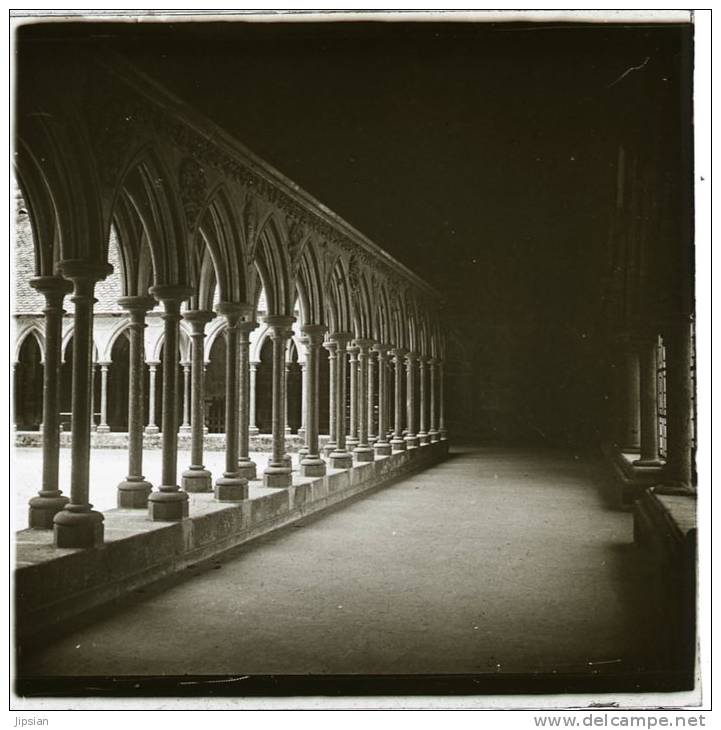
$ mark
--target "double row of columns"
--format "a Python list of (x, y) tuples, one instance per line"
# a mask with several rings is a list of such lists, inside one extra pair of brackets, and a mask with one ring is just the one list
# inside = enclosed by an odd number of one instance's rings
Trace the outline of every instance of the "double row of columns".
[(620, 338), (622, 361), (620, 389), (622, 412), (618, 442), (622, 451), (639, 455), (633, 464), (637, 466), (663, 466), (663, 483), (687, 488), (692, 486), (693, 454), (693, 415), (691, 406), (693, 395), (691, 369), (691, 322), (686, 319), (665, 324), (664, 329), (664, 344), (666, 352), (666, 422), (667, 434), (665, 463), (659, 457), (657, 335), (631, 334)]
[[(147, 508), (151, 520), (173, 521), (188, 516), (188, 492), (210, 491), (212, 476), (203, 463), (204, 411), (204, 329), (216, 314), (202, 311), (181, 312), (181, 305), (193, 291), (179, 286), (158, 286), (150, 289), (151, 296), (122, 297), (118, 303), (129, 313), (129, 381), (128, 474), (118, 486), (118, 507), (130, 509)], [(31, 283), (45, 297), (46, 343), (43, 419), (43, 469), (41, 490), (29, 503), (29, 526), (53, 530), (57, 547), (88, 547), (103, 543), (103, 515), (93, 509), (89, 499), (90, 438), (92, 418), (92, 333), (95, 284), (110, 273), (110, 267), (66, 260), (59, 265), (59, 276), (35, 278)], [(329, 350), (331, 379), (331, 438), (329, 458), (332, 468), (348, 468), (355, 461), (368, 461), (390, 452), (388, 415), (387, 347), (366, 340), (357, 340), (356, 401), (357, 441), (352, 454), (348, 449), (345, 426), (345, 395), (347, 347), (352, 338), (348, 333), (332, 333), (324, 343), (325, 326), (309, 324), (301, 328), (306, 349), (304, 416), (306, 446), (300, 467), (303, 476), (322, 476), (327, 468), (319, 448), (318, 418), (320, 346)], [(256, 478), (256, 467), (249, 454), (253, 375), (249, 358), (249, 334), (256, 325), (251, 319), (251, 306), (221, 302), (215, 310), (225, 318), (226, 358), (226, 446), (224, 474), (214, 484), (216, 500), (235, 501), (248, 498), (248, 480)], [(160, 484), (155, 490), (143, 473), (144, 336), (147, 313), (159, 302), (162, 306), (164, 345), (162, 400), (162, 463)], [(267, 316), (273, 343), (273, 436), (271, 459), (262, 477), (266, 486), (287, 487), (292, 481), (291, 467), (285, 451), (285, 417), (284, 388), (287, 347), (294, 317)], [(59, 491), (59, 399), (63, 300), (72, 289), (74, 310), (72, 404), (71, 487), (69, 499)], [(177, 475), (179, 329), (181, 315), (191, 327), (190, 409), (191, 462), (179, 485)], [(412, 368), (416, 358), (410, 354), (406, 359), (408, 367), (408, 426), (403, 448), (425, 436), (425, 379), (421, 368), (421, 434), (414, 434), (415, 395)], [(438, 440), (442, 430), (442, 389), (439, 397), (440, 428), (435, 428), (435, 396), (436, 368), (431, 365), (430, 388), (431, 392), (429, 440)], [(378, 354), (378, 431), (370, 445), (369, 426), (373, 420), (372, 351)], [(400, 387), (396, 387), (395, 433), (401, 433)], [(183, 384), (187, 396), (187, 370)]]

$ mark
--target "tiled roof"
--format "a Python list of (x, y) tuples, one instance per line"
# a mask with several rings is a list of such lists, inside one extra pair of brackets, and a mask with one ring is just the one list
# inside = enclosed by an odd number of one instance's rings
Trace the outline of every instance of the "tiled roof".
[[(18, 192), (16, 199), (15, 253), (15, 293), (14, 314), (40, 313), (44, 307), (44, 297), (29, 286), (29, 281), (36, 275), (34, 263), (33, 234), (29, 215), (22, 196)], [(114, 271), (106, 280), (98, 283), (95, 288), (96, 312), (123, 312), (116, 302), (121, 293), (119, 259), (117, 252), (117, 240), (112, 229), (109, 250), (109, 261)], [(73, 312), (73, 305), (69, 298), (65, 299), (64, 309), (69, 312)]]

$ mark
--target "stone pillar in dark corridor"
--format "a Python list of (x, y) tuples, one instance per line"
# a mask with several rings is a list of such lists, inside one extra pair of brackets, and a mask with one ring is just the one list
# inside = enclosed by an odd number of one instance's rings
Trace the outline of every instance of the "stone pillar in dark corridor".
[(333, 333), (329, 337), (337, 346), (335, 407), (336, 415), (336, 446), (330, 455), (332, 467), (336, 469), (346, 469), (351, 467), (353, 462), (352, 454), (347, 451), (345, 414), (346, 408), (346, 347), (352, 336), (346, 333)]
[[(53, 525), (53, 518), (69, 501), (59, 488), (59, 458), (60, 438), (59, 434), (60, 422), (59, 416), (60, 406), (59, 396), (63, 306), (63, 300), (72, 288), (69, 282), (59, 277), (39, 277), (31, 280), (30, 285), (45, 296), (45, 358), (42, 389), (43, 397), (42, 435), (43, 459), (41, 490), (29, 502), (28, 525), (32, 528), (52, 529)], [(32, 342), (40, 355), (35, 336), (28, 336), (25, 343)]]
[(222, 477), (217, 479), (215, 485), (215, 499), (219, 501), (242, 501), (248, 498), (248, 480), (238, 472), (239, 416), (239, 395), (238, 380), (239, 358), (239, 336), (238, 327), (243, 316), (247, 314), (247, 307), (233, 302), (221, 302), (216, 305), (216, 311), (225, 318), (226, 324), (224, 333), (226, 340), (226, 388), (225, 401), (226, 405), (225, 434), (225, 469)]
[(144, 430), (148, 434), (155, 434), (159, 432), (159, 428), (157, 424), (157, 394), (156, 390), (158, 385), (158, 369), (161, 364), (159, 361), (147, 360), (148, 370), (148, 422)]
[(633, 463), (638, 466), (658, 466), (662, 463), (659, 458), (658, 415), (657, 384), (657, 338), (650, 336), (638, 338), (640, 374), (640, 458)]
[(377, 421), (376, 410), (377, 388), (376, 359), (376, 354), (375, 350), (371, 349), (368, 355), (368, 371), (367, 375), (368, 381), (367, 406), (368, 440), (369, 445), (374, 446), (377, 439)]
[(119, 508), (146, 508), (148, 496), (152, 490), (152, 484), (143, 476), (143, 418), (144, 390), (143, 386), (144, 376), (144, 347), (143, 343), (146, 313), (155, 306), (155, 300), (148, 297), (124, 297), (117, 301), (129, 314), (130, 322), (128, 329), (128, 368), (129, 372), (127, 421), (128, 425), (128, 472), (125, 480), (118, 485), (117, 503)]
[(428, 359), (421, 354), (418, 361), (419, 406), (419, 425), (418, 440), (420, 445), (425, 445), (429, 443), (430, 439), (428, 431), (428, 423), (427, 416), (428, 410), (426, 380), (426, 367)]
[(406, 388), (407, 432), (405, 439), (407, 447), (413, 448), (418, 446), (419, 440), (416, 431), (416, 392), (415, 388), (416, 370), (416, 364), (418, 357), (417, 353), (408, 352), (406, 355), (406, 378), (407, 384)]
[(349, 451), (352, 451), (358, 443), (358, 428), (359, 402), (358, 375), (359, 363), (358, 359), (359, 349), (355, 342), (347, 348), (348, 356), (348, 369), (349, 377), (348, 381), (349, 389), (349, 422), (348, 435), (346, 439), (346, 443)]
[(306, 427), (306, 452), (300, 462), (301, 474), (308, 477), (314, 477), (323, 476), (326, 472), (326, 466), (324, 460), (320, 458), (318, 441), (319, 405), (319, 369), (320, 347), (322, 343), (324, 334), (327, 329), (324, 325), (305, 325), (302, 329), (304, 337), (303, 342), (306, 352), (306, 366), (305, 375), (306, 397), (305, 401), (306, 411), (304, 420)]
[(388, 346), (381, 344), (376, 344), (373, 349), (377, 352), (378, 362), (378, 435), (374, 445), (374, 449), (376, 456), (385, 456), (391, 454), (391, 445), (388, 441), (388, 414), (389, 410), (388, 403), (389, 399), (388, 368)]
[(111, 430), (108, 424), (107, 408), (108, 394), (108, 375), (111, 361), (102, 361), (98, 363), (100, 371), (100, 419), (96, 429), (97, 433), (107, 433)]
[(285, 422), (284, 383), (286, 363), (286, 350), (288, 341), (292, 333), (290, 328), (295, 318), (291, 316), (275, 315), (267, 315), (265, 321), (271, 329), (272, 351), (272, 450), (270, 462), (264, 473), (264, 487), (289, 487), (292, 483), (292, 471), (290, 465), (285, 458)]
[(257, 387), (257, 372), (259, 364), (259, 361), (252, 361), (250, 364), (250, 398), (249, 433), (251, 435), (256, 435), (260, 432), (257, 424), (256, 409)]
[(249, 322), (242, 322), (238, 325), (239, 335), (239, 378), (238, 431), (239, 435), (238, 448), (238, 473), (249, 480), (256, 478), (257, 466), (250, 458), (250, 446), (249, 441), (251, 418), (251, 372), (249, 358), (249, 338), (251, 331), (257, 327), (257, 322), (251, 321)]
[(375, 452), (368, 442), (368, 368), (369, 352), (374, 342), (368, 339), (357, 339), (355, 343), (358, 350), (357, 398), (358, 442), (353, 451), (354, 457), (357, 462), (368, 462), (374, 460)]
[(151, 493), (148, 500), (149, 517), (155, 521), (178, 521), (188, 516), (188, 494), (177, 485), (178, 402), (177, 397), (179, 382), (179, 327), (181, 303), (193, 293), (191, 289), (180, 286), (165, 285), (153, 287), (150, 292), (163, 305), (164, 345), (163, 350), (162, 445), (162, 471), (160, 484), (157, 491)]
[(403, 437), (403, 392), (404, 358), (406, 351), (401, 348), (395, 348), (391, 353), (393, 358), (394, 374), (394, 399), (395, 403), (394, 416), (394, 433), (390, 443), (393, 451), (401, 451), (406, 449), (406, 442)]
[[(130, 326), (116, 338), (111, 350), (110, 363), (107, 384), (107, 423), (110, 431), (123, 433), (128, 431), (129, 405), (128, 401), (130, 381)], [(141, 422), (143, 404), (141, 402)], [(144, 375), (141, 369), (140, 377)], [(97, 431), (102, 431), (99, 426)]]
[(338, 390), (337, 381), (338, 377), (337, 360), (338, 356), (337, 349), (337, 345), (335, 341), (329, 340), (324, 343), (323, 347), (328, 352), (329, 372), (329, 439), (324, 448), (324, 453), (327, 458), (332, 452), (336, 450), (337, 444), (337, 417), (336, 398)]
[(97, 264), (81, 261), (62, 261), (59, 266), (62, 275), (73, 283), (74, 323), (73, 352), (72, 395), (71, 493), (70, 502), (53, 517), (55, 547), (76, 548), (92, 547), (103, 543), (103, 515), (93, 510), (89, 500), (90, 492), (89, 478), (90, 456), (92, 366), (93, 346), (93, 321), (94, 291), (96, 283), (107, 276), (112, 270), (108, 264)]
[(428, 362), (429, 366), (430, 394), (429, 392), (430, 408), (430, 426), (429, 435), (431, 443), (438, 442), (440, 434), (438, 430), (437, 415), (437, 389), (436, 385), (438, 360), (435, 358), (430, 358)]
[(683, 490), (691, 490), (694, 486), (694, 414), (692, 408), (695, 398), (693, 390), (692, 371), (692, 356), (691, 323), (688, 318), (672, 323), (665, 328), (664, 335), (666, 350), (667, 382), (667, 456), (664, 482), (672, 487), (679, 487)]
[(205, 327), (215, 316), (213, 312), (198, 310), (184, 312), (183, 318), (190, 324), (191, 330), (191, 463), (181, 476), (183, 490), (190, 492), (209, 492), (212, 488), (212, 474), (205, 468), (203, 451), (204, 441), (205, 411), (205, 372), (204, 353)]

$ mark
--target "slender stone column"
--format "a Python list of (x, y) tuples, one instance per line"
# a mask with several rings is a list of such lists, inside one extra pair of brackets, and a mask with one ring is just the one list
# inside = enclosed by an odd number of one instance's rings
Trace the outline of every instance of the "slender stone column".
[(346, 346), (351, 337), (348, 333), (335, 333), (330, 336), (331, 340), (335, 342), (337, 347), (335, 409), (336, 407), (336, 448), (330, 455), (332, 468), (342, 469), (351, 468), (353, 461), (352, 454), (348, 452), (346, 438), (345, 407), (346, 397)]
[(225, 422), (226, 449), (225, 454), (225, 470), (222, 477), (217, 479), (215, 485), (215, 499), (219, 501), (241, 501), (248, 498), (248, 480), (238, 472), (239, 418), (239, 387), (238, 380), (239, 358), (239, 337), (238, 326), (243, 316), (247, 314), (248, 307), (234, 302), (221, 302), (216, 305), (216, 311), (225, 317), (226, 323), (224, 334), (226, 341), (226, 369)]
[(152, 484), (143, 477), (143, 436), (144, 346), (145, 314), (156, 305), (155, 300), (149, 297), (135, 296), (119, 298), (118, 303), (129, 312), (130, 323), (128, 328), (129, 338), (129, 376), (128, 431), (128, 472), (125, 480), (118, 485), (117, 504), (118, 508), (146, 508), (148, 496), (152, 490)]
[(183, 317), (189, 324), (191, 328), (191, 414), (190, 418), (191, 436), (191, 463), (181, 476), (181, 485), (186, 492), (207, 492), (212, 491), (212, 474), (204, 467), (204, 443), (205, 409), (204, 395), (205, 381), (204, 345), (205, 335), (205, 327), (216, 316), (213, 312), (198, 310), (184, 312)]
[(188, 516), (188, 494), (177, 485), (177, 449), (178, 429), (177, 396), (178, 385), (180, 304), (191, 295), (192, 290), (183, 286), (165, 285), (151, 288), (150, 293), (163, 304), (164, 346), (162, 408), (162, 473), (160, 486), (148, 496), (149, 518), (155, 521), (178, 521)]
[(102, 361), (98, 363), (100, 368), (101, 378), (101, 392), (100, 415), (100, 422), (95, 430), (99, 433), (106, 433), (110, 431), (110, 428), (107, 422), (107, 397), (108, 377), (109, 367), (111, 363), (107, 361)]
[(89, 500), (89, 491), (92, 357), (93, 353), (93, 320), (94, 290), (96, 283), (113, 271), (108, 264), (98, 264), (77, 260), (64, 260), (59, 265), (62, 276), (74, 284), (72, 300), (74, 305), (72, 396), (71, 490), (70, 501), (53, 517), (55, 546), (62, 548), (82, 548), (99, 546), (103, 541), (103, 514), (93, 510)]
[(300, 437), (304, 438), (306, 430), (307, 395), (307, 384), (306, 361), (299, 361), (298, 364), (300, 370), (301, 388), (301, 424), (297, 432)]
[(388, 385), (387, 381), (388, 371), (388, 365), (387, 358), (388, 346), (381, 344), (376, 344), (372, 347), (378, 356), (378, 435), (374, 445), (375, 456), (385, 456), (391, 454), (391, 445), (388, 440)]
[(405, 351), (401, 348), (395, 348), (391, 353), (393, 358), (395, 386), (395, 397), (394, 432), (391, 441), (392, 451), (401, 451), (406, 449), (406, 442), (403, 437), (403, 426), (402, 422), (403, 414), (402, 391), (402, 383)]
[(53, 529), (53, 517), (70, 501), (58, 487), (60, 435), (60, 380), (63, 304), (64, 297), (73, 289), (70, 282), (58, 276), (33, 278), (29, 285), (45, 296), (45, 307), (43, 311), (45, 319), (45, 348), (43, 378), (42, 469), (41, 488), (37, 495), (29, 500), (28, 526), (32, 528)]
[(329, 439), (324, 448), (324, 453), (327, 458), (337, 447), (336, 395), (337, 391), (337, 344), (333, 341), (328, 340), (323, 346), (329, 352)]
[[(693, 386), (691, 371), (692, 344), (691, 339), (691, 324), (689, 319), (673, 323), (665, 329), (667, 388), (667, 452), (666, 467), (664, 473), (664, 487), (689, 491), (693, 490), (693, 414), (692, 410)], [(661, 491), (662, 486), (655, 491)]]
[(91, 361), (90, 400), (90, 424), (91, 432), (97, 432), (97, 427), (95, 421), (95, 386), (96, 378), (95, 380), (97, 366), (95, 362)]
[(428, 409), (426, 383), (426, 366), (429, 359), (422, 355), (418, 358), (419, 376), (419, 426), (418, 439), (419, 445), (427, 445), (430, 441), (430, 437), (428, 431), (428, 426), (427, 417)]
[(355, 343), (347, 348), (349, 359), (350, 388), (349, 409), (349, 430), (346, 442), (348, 449), (352, 451), (358, 443), (359, 397), (358, 380), (358, 371), (359, 367), (358, 358), (359, 349)]
[(437, 421), (436, 396), (436, 379), (438, 360), (432, 357), (429, 361), (430, 391), (430, 428), (429, 435), (431, 443), (439, 441), (440, 436)]
[(283, 393), (285, 432), (286, 436), (291, 434), (291, 428), (289, 424), (289, 415), (288, 392), (288, 378), (292, 364), (286, 361), (283, 380)]
[(373, 446), (378, 438), (376, 427), (374, 406), (375, 404), (375, 380), (374, 376), (375, 362), (374, 351), (372, 348), (368, 355), (367, 392), (367, 412), (368, 434), (368, 441), (369, 445)]
[(179, 432), (183, 434), (187, 434), (191, 432), (190, 414), (191, 406), (191, 363), (187, 361), (182, 361), (181, 365), (183, 372), (183, 409), (182, 422), (179, 428)]
[(639, 339), (640, 390), (640, 414), (641, 422), (640, 445), (640, 458), (632, 463), (638, 466), (658, 466), (662, 463), (659, 457), (658, 422), (657, 381), (657, 339), (652, 337)]
[(156, 379), (157, 369), (160, 364), (160, 361), (147, 361), (149, 372), (149, 383), (148, 406), (148, 424), (145, 428), (145, 434), (156, 434), (160, 431), (155, 421), (156, 415)]
[[(386, 399), (386, 416), (387, 438), (389, 444), (394, 436), (395, 428), (395, 370), (393, 356), (387, 358), (386, 365), (387, 396)], [(393, 391), (393, 396), (391, 399), (391, 387)]]
[(250, 405), (251, 371), (249, 359), (249, 340), (250, 332), (258, 326), (255, 321), (246, 321), (238, 323), (239, 350), (239, 382), (238, 417), (238, 463), (237, 470), (240, 475), (248, 480), (256, 479), (257, 466), (250, 458), (249, 442), (250, 428)]
[(416, 447), (420, 444), (415, 429), (415, 405), (416, 401), (415, 396), (414, 365), (418, 358), (417, 353), (408, 352), (406, 355), (406, 370), (407, 382), (406, 394), (407, 422), (407, 432), (405, 438), (407, 447)]
[(623, 402), (619, 404), (622, 410), (622, 417), (621, 450), (627, 452), (638, 452), (640, 448), (640, 384), (639, 353), (633, 342), (626, 340), (624, 344), (622, 396)]
[(284, 381), (286, 365), (286, 350), (288, 340), (292, 334), (290, 327), (295, 318), (291, 316), (277, 315), (269, 315), (264, 318), (271, 330), (271, 336), (273, 344), (272, 423), (272, 452), (270, 462), (264, 473), (264, 487), (289, 487), (292, 483), (292, 469), (285, 457), (285, 424)]
[(375, 452), (368, 442), (368, 411), (367, 407), (368, 397), (368, 364), (370, 347), (374, 344), (372, 340), (359, 339), (355, 341), (358, 352), (358, 363), (357, 398), (358, 442), (353, 451), (356, 462), (369, 462), (374, 460)]
[(260, 363), (257, 361), (252, 361), (250, 364), (250, 386), (249, 409), (249, 435), (257, 435), (259, 431), (256, 418), (256, 388), (257, 368)]
[(447, 434), (445, 426), (445, 410), (444, 387), (444, 362), (439, 359), (438, 366), (439, 400), (439, 428), (440, 440), (447, 440)]
[(305, 440), (306, 452), (300, 462), (300, 471), (302, 476), (317, 477), (325, 475), (326, 471), (325, 461), (320, 457), (318, 437), (319, 421), (319, 366), (320, 346), (323, 341), (323, 336), (327, 329), (325, 325), (311, 325), (302, 326), (302, 332), (304, 336), (303, 343), (305, 347), (304, 408)]

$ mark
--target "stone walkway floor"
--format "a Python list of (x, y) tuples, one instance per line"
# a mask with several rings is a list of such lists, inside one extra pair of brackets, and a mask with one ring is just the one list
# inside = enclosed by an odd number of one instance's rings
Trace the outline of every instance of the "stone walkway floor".
[[(20, 659), (20, 672), (25, 675), (80, 675), (490, 673), (589, 673), (645, 671), (652, 660), (653, 630), (648, 618), (649, 579), (632, 540), (632, 515), (614, 509), (594, 463), (563, 453), (522, 449), (470, 448), (451, 455), (447, 461), (343, 507), (258, 540), (205, 567), (192, 570), (158, 587), (133, 594), (112, 607), (96, 611), (82, 626)], [(94, 484), (111, 464), (107, 455), (94, 455)], [(151, 455), (148, 472), (154, 474)]]

